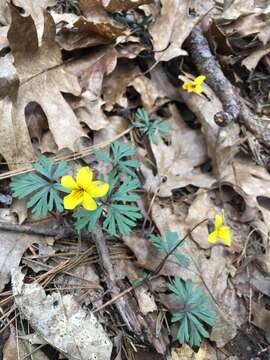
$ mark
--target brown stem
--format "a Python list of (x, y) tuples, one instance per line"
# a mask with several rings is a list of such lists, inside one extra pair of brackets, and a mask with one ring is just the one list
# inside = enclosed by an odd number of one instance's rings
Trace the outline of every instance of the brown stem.
[(218, 62), (211, 52), (207, 40), (203, 34), (202, 30), (199, 26), (195, 26), (187, 40), (186, 44), (193, 61), (200, 73), (206, 75), (206, 81), (212, 88), (223, 104), (224, 111), (218, 112), (215, 116), (216, 123), (221, 126), (237, 120), (240, 114), (241, 106), (234, 88), (230, 82), (225, 76)]

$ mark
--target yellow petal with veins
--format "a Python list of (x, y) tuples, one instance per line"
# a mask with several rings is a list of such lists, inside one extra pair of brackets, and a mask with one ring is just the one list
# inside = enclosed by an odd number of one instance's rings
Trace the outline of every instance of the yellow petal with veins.
[(61, 185), (66, 188), (70, 190), (74, 190), (79, 188), (78, 187), (75, 181), (72, 176), (68, 175), (61, 177)]
[(97, 205), (93, 198), (88, 194), (90, 193), (84, 192), (83, 197), (82, 205), (86, 210), (93, 211), (97, 209)]
[(106, 195), (109, 190), (109, 185), (108, 183), (104, 183), (98, 180), (97, 181), (93, 181), (89, 190), (89, 193), (93, 198), (98, 197), (102, 197)]
[(78, 172), (76, 178), (77, 185), (81, 188), (86, 191), (90, 188), (92, 181), (93, 177), (93, 173), (90, 169), (90, 168), (86, 166), (87, 167), (82, 167)]
[(77, 206), (82, 203), (83, 199), (83, 192), (79, 190), (72, 190), (72, 192), (68, 195), (64, 197), (64, 208), (67, 209), (73, 209)]
[(214, 231), (208, 235), (208, 241), (213, 244), (215, 244), (217, 239), (217, 235), (218, 235), (217, 231)]
[(230, 246), (231, 246), (232, 242), (232, 239), (231, 234), (230, 227), (226, 226), (222, 226), (218, 231), (218, 238), (223, 241), (225, 245)]

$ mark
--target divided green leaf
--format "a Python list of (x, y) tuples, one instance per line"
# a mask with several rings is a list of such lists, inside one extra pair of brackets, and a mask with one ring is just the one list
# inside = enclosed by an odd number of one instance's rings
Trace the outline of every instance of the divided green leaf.
[(123, 235), (129, 235), (132, 230), (132, 228), (136, 226), (137, 220), (141, 218), (142, 216), (137, 206), (133, 204), (140, 197), (133, 193), (140, 185), (137, 179), (130, 177), (125, 178), (124, 182), (120, 183), (119, 176), (110, 176), (109, 181), (110, 189), (104, 201), (104, 204), (100, 205), (96, 211), (79, 210), (74, 213), (74, 215), (77, 219), (75, 224), (76, 228), (80, 230), (87, 226), (88, 232), (92, 231), (96, 223), (102, 214), (106, 214), (103, 223), (103, 227), (109, 234), (114, 236)]
[(203, 338), (208, 338), (209, 336), (206, 326), (213, 327), (216, 321), (216, 314), (209, 298), (205, 293), (203, 289), (194, 285), (190, 279), (185, 282), (181, 281), (177, 276), (173, 281), (173, 283), (167, 285), (168, 289), (174, 294), (179, 302), (179, 306), (176, 312), (173, 313), (172, 322), (179, 322), (179, 329), (177, 335), (178, 340), (181, 344), (188, 343), (191, 347), (195, 346), (199, 346)]
[(139, 161), (129, 158), (136, 154), (136, 151), (128, 144), (120, 141), (116, 141), (111, 144), (110, 149), (110, 154), (103, 150), (96, 150), (95, 154), (98, 160), (102, 161), (106, 164), (112, 164), (113, 168), (112, 172), (116, 175), (122, 173), (124, 173), (132, 177), (137, 177), (134, 170), (139, 167)]
[(104, 205), (100, 205), (95, 211), (90, 211), (83, 209), (74, 212), (73, 216), (78, 220), (75, 223), (75, 227), (79, 230), (83, 229), (85, 226), (89, 232), (93, 231), (94, 228), (97, 222), (101, 216), (104, 208)]
[(138, 180), (131, 177), (125, 178), (124, 182), (118, 186), (119, 181), (118, 177), (112, 177), (110, 180), (110, 186), (111, 190), (108, 201), (109, 203), (107, 216), (103, 224), (104, 227), (108, 232), (111, 235), (117, 236), (118, 230), (123, 236), (129, 235), (132, 230), (136, 225), (137, 220), (141, 218), (142, 216), (139, 209), (136, 205), (132, 205), (130, 204), (139, 199), (138, 195), (132, 193), (141, 186)]
[(161, 137), (165, 137), (169, 133), (170, 129), (168, 121), (161, 119), (150, 119), (147, 112), (143, 108), (139, 108), (136, 113), (136, 116), (135, 127), (138, 128), (141, 134), (144, 135), (148, 136), (149, 140), (155, 144), (159, 144), (159, 140), (158, 133)]
[[(184, 241), (180, 242), (177, 232), (171, 232), (170, 230), (166, 230), (164, 235), (162, 236), (150, 235), (150, 238), (156, 248), (165, 253), (166, 255), (172, 253), (175, 257), (180, 264), (180, 265), (184, 267), (188, 267), (189, 262), (188, 258), (184, 255), (179, 253), (176, 253), (177, 248), (181, 247), (182, 245), (183, 247), (183, 242)], [(176, 246), (178, 247), (173, 251), (173, 253), (172, 251)], [(179, 242), (178, 246), (177, 245)]]
[(49, 211), (55, 210), (62, 213), (64, 211), (62, 198), (59, 196), (59, 192), (68, 192), (58, 181), (58, 179), (69, 171), (68, 165), (65, 161), (61, 161), (58, 165), (54, 165), (53, 160), (42, 155), (38, 157), (38, 161), (34, 166), (36, 173), (32, 172), (25, 174), (19, 175), (12, 179), (11, 184), (11, 188), (13, 197), (20, 199), (27, 197), (31, 197), (27, 204), (27, 208), (32, 208), (32, 213), (35, 218), (40, 218), (46, 216)]

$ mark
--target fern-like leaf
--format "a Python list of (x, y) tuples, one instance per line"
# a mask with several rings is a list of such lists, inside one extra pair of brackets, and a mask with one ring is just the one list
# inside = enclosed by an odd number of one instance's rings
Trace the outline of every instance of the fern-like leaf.
[[(169, 231), (171, 230), (166, 230), (163, 236), (150, 235), (150, 238), (153, 243), (155, 247), (166, 254), (170, 254), (179, 241), (178, 233), (174, 232)], [(180, 264), (182, 266), (186, 268), (189, 264), (189, 260), (188, 259), (184, 254), (178, 253), (177, 254), (177, 249), (175, 249), (172, 254), (174, 255), (176, 259)], [(182, 246), (183, 246), (183, 242), (178, 245), (178, 248)]]
[(98, 160), (102, 161), (106, 164), (112, 164), (113, 168), (112, 173), (116, 175), (123, 173), (135, 178), (137, 177), (134, 170), (140, 166), (139, 161), (129, 158), (136, 154), (135, 149), (128, 144), (120, 141), (116, 141), (111, 144), (109, 154), (103, 150), (96, 150), (95, 154)]
[(84, 229), (82, 228), (87, 227), (87, 230), (90, 232), (94, 229), (95, 225), (101, 216), (104, 208), (103, 204), (94, 211), (88, 211), (84, 209), (79, 210), (74, 212), (73, 216), (78, 220), (75, 223), (75, 227), (79, 230)]
[(65, 161), (61, 161), (58, 165), (54, 165), (53, 160), (45, 157), (46, 156), (39, 156), (38, 161), (34, 166), (36, 173), (32, 172), (14, 177), (11, 182), (11, 188), (13, 197), (20, 199), (30, 197), (30, 199), (27, 203), (27, 208), (32, 208), (32, 213), (35, 218), (40, 218), (46, 216), (49, 211), (55, 210), (59, 212), (64, 211), (62, 198), (59, 196), (59, 192), (66, 192), (68, 191), (57, 182), (59, 178), (68, 172), (69, 168)]
[(211, 327), (216, 323), (216, 313), (214, 310), (209, 298), (205, 293), (203, 289), (194, 285), (190, 279), (185, 282), (176, 277), (173, 281), (173, 283), (167, 285), (169, 290), (174, 294), (179, 302), (179, 307), (177, 308), (177, 312), (173, 313), (172, 322), (179, 322), (180, 324), (177, 336), (178, 339), (181, 344), (188, 343), (191, 347), (195, 346), (199, 346), (203, 338), (208, 338), (209, 334), (205, 327), (207, 325)]
[(135, 127), (138, 128), (142, 135), (144, 135), (148, 136), (149, 140), (155, 144), (159, 144), (159, 139), (158, 134), (162, 137), (166, 136), (169, 132), (170, 129), (168, 121), (161, 119), (150, 119), (147, 113), (143, 108), (139, 108), (136, 113), (136, 116)]

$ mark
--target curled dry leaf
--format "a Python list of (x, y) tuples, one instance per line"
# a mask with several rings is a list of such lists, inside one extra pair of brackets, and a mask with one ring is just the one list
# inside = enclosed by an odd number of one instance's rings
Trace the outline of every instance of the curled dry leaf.
[(109, 44), (115, 41), (120, 36), (126, 34), (126, 28), (115, 21), (108, 15), (101, 5), (101, 1), (96, 1), (80, 0), (80, 7), (84, 16), (79, 17), (74, 14), (53, 14), (56, 23), (65, 23), (57, 33), (57, 40), (62, 48), (66, 50), (72, 50), (80, 48), (92, 47), (98, 45)]
[(81, 99), (76, 109), (76, 113), (81, 122), (84, 122), (91, 129), (96, 131), (105, 128), (109, 123), (108, 119), (102, 110), (103, 101), (101, 99), (101, 93), (104, 76), (113, 72), (117, 62), (117, 54), (115, 49), (110, 47), (106, 47), (91, 53), (90, 55), (89, 55), (78, 60), (74, 61), (67, 66), (67, 70), (74, 74), (79, 80), (82, 90)]
[(101, 2), (103, 6), (106, 11), (110, 12), (127, 11), (138, 7), (145, 4), (149, 4), (153, 2), (154, 0), (107, 0), (101, 0)]
[[(10, 231), (1, 230), (0, 233), (1, 234), (0, 239), (1, 254), (0, 255), (0, 291), (2, 291), (7, 283), (10, 281), (10, 278), (13, 271), (19, 264), (24, 253), (33, 243), (38, 244), (47, 244), (46, 237), (42, 236), (34, 235), (27, 235)], [(0, 221), (4, 221), (1, 219), (0, 217)]]
[[(16, 142), (20, 152), (16, 157), (22, 161), (29, 159), (28, 153), (31, 152), (31, 144), (30, 139), (25, 121), (25, 108), (29, 103), (34, 101), (40, 105), (48, 120), (48, 124), (58, 148), (66, 148), (74, 149), (74, 144), (84, 133), (75, 115), (62, 96), (61, 92), (71, 93), (78, 96), (82, 92), (75, 76), (67, 72), (62, 64), (61, 52), (55, 40), (55, 26), (51, 16), (47, 12), (45, 15), (45, 21), (43, 39), (41, 47), (38, 46), (36, 29), (33, 21), (31, 17), (22, 17), (15, 8), (11, 8), (12, 16), (12, 23), (8, 35), (10, 45), (15, 62), (15, 65), (21, 84), (19, 88), (17, 98), (14, 102), (13, 106), (14, 118), (14, 125), (11, 134), (16, 138)], [(22, 144), (22, 139), (26, 139), (28, 135), (29, 140), (28, 144)], [(61, 116), (64, 112), (65, 116)]]
[(83, 360), (108, 360), (111, 358), (112, 344), (102, 327), (91, 312), (84, 311), (74, 299), (71, 295), (60, 296), (62, 294), (54, 292), (47, 296), (42, 286), (37, 283), (27, 284), (23, 282), (24, 276), (18, 268), (13, 274), (12, 281), (12, 285), (15, 302), (24, 318), (28, 320), (34, 330), (38, 332), (39, 336), (44, 339), (52, 346), (56, 348), (66, 356), (70, 360), (80, 359)]
[[(200, 166), (208, 160), (206, 145), (203, 136), (199, 130), (190, 129), (186, 124), (174, 105), (169, 105), (171, 116), (169, 120), (170, 130), (168, 138), (170, 144), (167, 144), (160, 139), (160, 143), (156, 145), (151, 143), (152, 151), (155, 159), (157, 170), (157, 177), (159, 181), (158, 189), (147, 189), (154, 191), (158, 190), (158, 195), (162, 197), (167, 197), (172, 195), (172, 190), (184, 187), (191, 184), (200, 187), (208, 188), (216, 181), (210, 174), (204, 173), (200, 170)], [(142, 171), (146, 179), (146, 187), (150, 184), (157, 183), (147, 177), (151, 176), (143, 167)]]
[[(150, 28), (150, 33), (153, 39), (153, 46), (155, 53), (155, 59), (158, 61), (167, 61), (181, 55), (187, 55), (186, 51), (182, 49), (182, 45), (194, 26), (200, 21), (202, 15), (203, 15), (213, 6), (212, 1), (208, 0), (206, 1), (197, 0), (187, 1), (177, 0), (173, 1), (169, 0), (161, 0), (162, 8), (161, 6), (160, 14), (156, 19), (156, 20)], [(201, 6), (203, 2), (205, 6)]]

